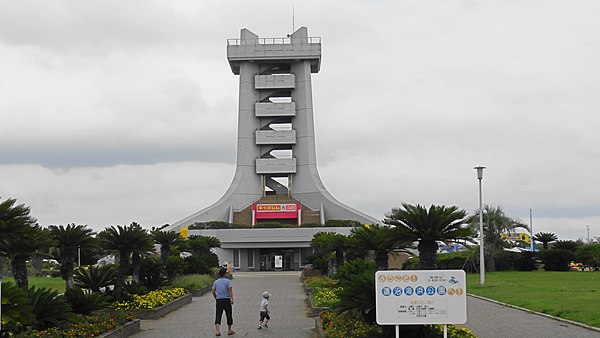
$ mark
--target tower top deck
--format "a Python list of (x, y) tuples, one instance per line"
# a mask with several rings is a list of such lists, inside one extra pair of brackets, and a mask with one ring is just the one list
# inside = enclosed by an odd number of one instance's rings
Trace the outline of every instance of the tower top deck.
[(308, 37), (307, 27), (301, 27), (292, 34), (287, 37), (281, 38), (259, 38), (257, 35), (246, 29), (241, 29), (240, 39), (227, 39), (227, 56), (231, 69), (234, 74), (239, 75), (240, 62), (261, 62), (286, 61), (309, 60), (311, 65), (311, 72), (316, 73), (320, 70), (321, 56), (321, 41), (320, 37)]

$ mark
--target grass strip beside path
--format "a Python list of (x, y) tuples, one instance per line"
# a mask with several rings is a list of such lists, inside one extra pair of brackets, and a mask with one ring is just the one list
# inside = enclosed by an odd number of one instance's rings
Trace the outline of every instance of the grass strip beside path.
[[(66, 288), (66, 284), (65, 280), (59, 277), (34, 277), (28, 276), (29, 287), (33, 286), (38, 287), (43, 287), (56, 290), (60, 293), (64, 293)], [(10, 277), (4, 277), (2, 280), (3, 283), (8, 282), (15, 283), (14, 278)]]
[(512, 272), (500, 272), (486, 273), (486, 279), (484, 287), (479, 285), (479, 274), (467, 274), (467, 291), (472, 294), (558, 317), (594, 326), (600, 328), (600, 272), (581, 272), (577, 271), (559, 272), (548, 272), (544, 271), (522, 272), (510, 271)]

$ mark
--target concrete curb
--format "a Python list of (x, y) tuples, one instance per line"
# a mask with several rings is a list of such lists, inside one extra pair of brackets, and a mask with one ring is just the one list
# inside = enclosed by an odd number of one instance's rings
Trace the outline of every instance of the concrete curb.
[(102, 334), (97, 337), (101, 338), (125, 338), (130, 336), (140, 331), (141, 329), (141, 322), (139, 318), (134, 320), (126, 323), (121, 326)]
[(169, 313), (178, 309), (185, 305), (191, 303), (193, 294), (189, 293), (184, 296), (180, 297), (169, 302), (164, 305), (154, 309), (145, 309), (133, 310), (132, 313), (136, 318), (141, 319), (157, 319), (162, 317)]
[(600, 332), (600, 328), (586, 324), (566, 319), (539, 312), (535, 311), (525, 308), (491, 299), (476, 295), (468, 293), (468, 296), (486, 301), (503, 306), (516, 309), (533, 314), (534, 314), (559, 321), (567, 323), (578, 326), (598, 332)]
[(312, 302), (311, 293), (312, 289), (308, 287), (304, 278), (304, 271), (300, 277), (304, 287), (306, 294), (306, 298), (308, 305), (311, 310), (311, 314), (314, 318), (315, 322), (315, 331), (318, 338), (324, 338), (324, 332), (323, 332), (320, 314), (321, 308), (317, 308), (313, 307)]
[(198, 290), (193, 290), (192, 292), (192, 296), (195, 297), (200, 297), (212, 290), (212, 285), (208, 285)]

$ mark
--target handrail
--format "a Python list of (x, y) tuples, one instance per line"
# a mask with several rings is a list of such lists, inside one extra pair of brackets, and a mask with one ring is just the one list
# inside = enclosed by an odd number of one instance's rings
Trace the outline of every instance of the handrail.
[(227, 45), (236, 46), (247, 44), (259, 44), (264, 45), (287, 44), (295, 44), (297, 43), (302, 44), (306, 43), (311, 44), (317, 44), (321, 43), (321, 37), (300, 37), (296, 38), (288, 37), (283, 38), (269, 38), (247, 39), (227, 39)]

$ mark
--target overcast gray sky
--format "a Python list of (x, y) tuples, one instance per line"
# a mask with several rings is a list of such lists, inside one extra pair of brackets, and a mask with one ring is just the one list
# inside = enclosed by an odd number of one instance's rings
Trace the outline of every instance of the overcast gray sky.
[(508, 215), (529, 223), (529, 212), (532, 208), (534, 232), (554, 232), (562, 239), (587, 239), (586, 225), (590, 225), (590, 237), (600, 236), (600, 51), (600, 2), (596, 0), (568, 1), (564, 0), (332, 1), (232, 1), (212, 0), (194, 1), (101, 0), (90, 1), (0, 1), (0, 195), (28, 205), (41, 224), (88, 224), (94, 229), (136, 221), (147, 227), (175, 222), (216, 201), (228, 187), (235, 170), (238, 78), (231, 72), (226, 57), (226, 39), (239, 37), (240, 28), (247, 28), (262, 37), (282, 37), (300, 26), (308, 27), (309, 35), (322, 38), (322, 72), (312, 75), (318, 164), (323, 183), (336, 198), (379, 219), (399, 203), (456, 205), (472, 213), (478, 208), (478, 187), (474, 165), (485, 165), (483, 203), (502, 207)]

